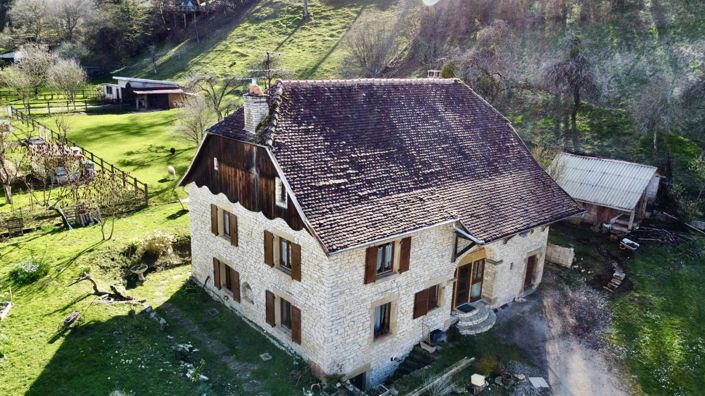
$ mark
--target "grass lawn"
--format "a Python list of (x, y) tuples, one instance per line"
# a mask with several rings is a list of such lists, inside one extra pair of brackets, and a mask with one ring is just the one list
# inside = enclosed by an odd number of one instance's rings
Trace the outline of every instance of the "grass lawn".
[(257, 3), (231, 24), (212, 32), (199, 43), (190, 39), (174, 47), (161, 48), (162, 55), (157, 62), (158, 73), (153, 75), (150, 56), (143, 58), (130, 67), (117, 71), (116, 74), (148, 78), (185, 79), (190, 72), (203, 71), (232, 76), (250, 76), (248, 70), (260, 68), (252, 64), (260, 61), (266, 51), (281, 53), (281, 65), (294, 76), (300, 78), (339, 78), (343, 54), (341, 43), (347, 31), (364, 11), (382, 13), (390, 11), (394, 2), (387, 0), (367, 0), (337, 1), (309, 0), (310, 21), (303, 21), (301, 2), (270, 0)]
[[(179, 177), (184, 174), (195, 152), (195, 147), (192, 143), (176, 138), (173, 133), (178, 109), (165, 111), (119, 114), (85, 115), (73, 115), (65, 117), (69, 125), (68, 137), (79, 144), (148, 184), (151, 198), (156, 202), (173, 201), (175, 197), (172, 191), (177, 181), (168, 179), (167, 166), (173, 164)], [(55, 125), (52, 118), (39, 119), (51, 128)], [(172, 147), (177, 151), (173, 156), (169, 151)]]
[[(658, 245), (646, 243), (626, 261), (627, 279), (634, 283), (634, 290), (618, 295), (612, 302), (615, 327), (611, 342), (619, 350), (624, 352), (627, 364), (645, 394), (693, 395), (700, 394), (705, 387), (705, 335), (703, 328), (705, 321), (705, 272), (705, 241), (701, 238), (691, 242), (687, 241), (677, 246)], [(595, 246), (606, 245), (606, 236), (562, 225), (552, 228), (551, 236), (552, 242), (575, 247), (577, 260), (597, 266), (607, 267), (609, 263), (596, 251)]]
[[(117, 389), (140, 395), (244, 394), (244, 386), (259, 382), (262, 390), (270, 391), (272, 395), (291, 395), (299, 388), (289, 378), (293, 360), (274, 346), (240, 319), (209, 298), (201, 289), (187, 281), (191, 267), (184, 265), (150, 274), (143, 285), (129, 289), (128, 293), (153, 305), (170, 323), (164, 331), (137, 306), (96, 304), (87, 282), (68, 286), (81, 272), (90, 271), (104, 290), (112, 283), (121, 283), (118, 268), (126, 264), (123, 252), (130, 242), (142, 240), (156, 230), (183, 236), (188, 232), (188, 215), (176, 204), (151, 207), (118, 220), (114, 239), (102, 243), (99, 230), (93, 227), (64, 231), (53, 229), (40, 230), (0, 244), (0, 300), (13, 298), (14, 306), (10, 314), (0, 325), (0, 350), (6, 357), (0, 360), (0, 395), (106, 395)], [(32, 284), (23, 287), (13, 283), (7, 276), (15, 264), (31, 258), (39, 259), (50, 264), (49, 274)], [(173, 346), (190, 342), (202, 352), (192, 357), (196, 366), (204, 359), (203, 374), (209, 378), (205, 383), (196, 383), (187, 378)], [(225, 355), (250, 366), (252, 373), (248, 379), (237, 378), (222, 361)], [(59, 332), (61, 320), (74, 310), (81, 310), (81, 324), (67, 332)], [(264, 368), (258, 356), (267, 351), (274, 357)], [(187, 326), (172, 316), (178, 311), (191, 322)], [(210, 342), (216, 342), (225, 347), (225, 352), (213, 348)], [(209, 308), (217, 308), (218, 315), (207, 314)]]

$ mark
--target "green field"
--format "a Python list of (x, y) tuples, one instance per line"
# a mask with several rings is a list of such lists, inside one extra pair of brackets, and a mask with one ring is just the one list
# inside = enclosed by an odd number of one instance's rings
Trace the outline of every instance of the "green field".
[[(172, 201), (176, 198), (173, 192), (176, 182), (168, 177), (167, 166), (172, 164), (177, 172), (177, 178), (184, 174), (195, 152), (195, 144), (178, 138), (173, 132), (178, 109), (166, 111), (123, 114), (77, 115), (65, 116), (68, 123), (68, 138), (148, 184), (150, 191), (150, 197), (158, 202)], [(54, 121), (51, 117), (39, 120), (53, 129)], [(177, 150), (173, 156), (170, 151), (171, 147)]]
[[(150, 236), (155, 230), (176, 235), (188, 233), (188, 215), (176, 204), (148, 208), (117, 221), (115, 236), (111, 241), (103, 241), (96, 226), (69, 231), (46, 229), (0, 244), (0, 300), (13, 299), (14, 308), (0, 326), (0, 368), (3, 379), (0, 383), (0, 395), (106, 395), (117, 389), (136, 395), (244, 394), (243, 386), (253, 381), (273, 395), (289, 395), (298, 390), (288, 374), (294, 365), (292, 359), (188, 280), (190, 269), (188, 261), (180, 265), (149, 274), (145, 283), (136, 287), (127, 282), (128, 293), (137, 299), (146, 299), (169, 324), (164, 331), (142, 311), (142, 306), (98, 304), (87, 281), (69, 286), (78, 275), (88, 270), (97, 280), (101, 288), (107, 291), (109, 284), (125, 284), (121, 274), (129, 260), (124, 253), (128, 247)], [(49, 274), (31, 285), (22, 286), (13, 283), (7, 276), (15, 264), (32, 258), (50, 264)], [(193, 363), (198, 366), (201, 358), (205, 361), (202, 372), (209, 380), (200, 384), (185, 377), (174, 345), (190, 343), (201, 351)], [(226, 356), (250, 366), (250, 378), (237, 378), (222, 361)], [(68, 331), (61, 331), (62, 320), (75, 309), (82, 313), (79, 325)], [(266, 351), (274, 358), (264, 366), (258, 356)], [(216, 316), (208, 313), (210, 308), (218, 309)]]

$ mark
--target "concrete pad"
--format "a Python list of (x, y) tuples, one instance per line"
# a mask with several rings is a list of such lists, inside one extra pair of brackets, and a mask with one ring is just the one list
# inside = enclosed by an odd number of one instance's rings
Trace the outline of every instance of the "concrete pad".
[(529, 380), (532, 385), (536, 388), (549, 388), (549, 385), (546, 380), (542, 377), (529, 377)]

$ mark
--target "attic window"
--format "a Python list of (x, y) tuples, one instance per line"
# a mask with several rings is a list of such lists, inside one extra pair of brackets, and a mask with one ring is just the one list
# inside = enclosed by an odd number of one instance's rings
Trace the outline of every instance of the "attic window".
[(275, 191), (276, 205), (283, 208), (286, 208), (288, 203), (286, 190), (282, 180), (278, 177), (276, 177), (275, 182)]
[(219, 166), (217, 157), (213, 157), (213, 168), (216, 172), (217, 171), (219, 170)]

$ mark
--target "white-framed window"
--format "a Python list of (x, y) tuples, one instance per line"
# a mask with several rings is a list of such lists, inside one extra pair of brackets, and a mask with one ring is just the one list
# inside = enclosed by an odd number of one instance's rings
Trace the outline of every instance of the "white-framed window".
[(374, 338), (376, 339), (388, 334), (391, 332), (391, 312), (392, 304), (393, 303), (389, 302), (376, 307), (374, 313)]
[(223, 209), (222, 214), (223, 234), (229, 238), (231, 236), (230, 223), (230, 213), (224, 210)]
[(387, 274), (392, 272), (393, 268), (394, 243), (392, 242), (377, 246), (377, 265), (376, 269), (377, 275), (382, 275)]
[(275, 197), (276, 205), (280, 207), (286, 208), (288, 204), (288, 199), (285, 187), (282, 180), (278, 176), (275, 179)]
[(217, 157), (213, 157), (213, 167), (215, 171), (218, 171), (219, 169), (219, 165)]
[(291, 242), (283, 238), (279, 238), (279, 264), (281, 269), (287, 272), (291, 272), (292, 267), (291, 260)]

